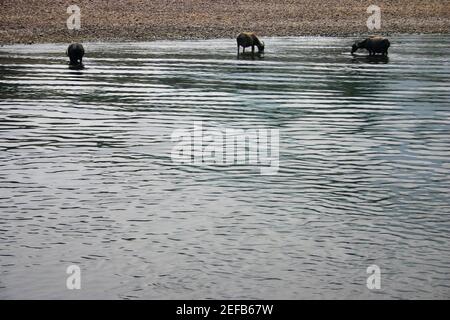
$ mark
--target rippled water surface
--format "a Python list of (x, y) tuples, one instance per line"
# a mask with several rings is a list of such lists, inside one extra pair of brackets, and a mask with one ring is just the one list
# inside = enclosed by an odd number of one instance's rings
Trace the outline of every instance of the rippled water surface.
[[(450, 79), (449, 36), (392, 36), (389, 61), (350, 57), (351, 38), (267, 38), (265, 57), (236, 59), (235, 40), (128, 43), (87, 43), (84, 70), (69, 70), (64, 45), (2, 46), (0, 55), (0, 298), (294, 298), (450, 298)], [(274, 175), (262, 175), (255, 165), (184, 165), (171, 161), (172, 133), (177, 129), (192, 130), (194, 121), (202, 121), (203, 127), (247, 129), (261, 128), (280, 129), (279, 171)], [(82, 271), (82, 290), (66, 290), (67, 266), (77, 263)], [(374, 263), (381, 268), (382, 290), (370, 291), (366, 286), (366, 268)]]

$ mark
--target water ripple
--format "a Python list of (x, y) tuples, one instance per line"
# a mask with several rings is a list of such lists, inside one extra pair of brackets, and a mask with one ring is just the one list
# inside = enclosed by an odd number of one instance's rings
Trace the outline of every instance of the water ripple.
[[(87, 43), (84, 70), (68, 70), (64, 55), (65, 46), (56, 44), (3, 46), (0, 50), (0, 233), (3, 245), (0, 249), (0, 298), (261, 298), (450, 298), (450, 204), (448, 193), (450, 186), (450, 64), (448, 35), (394, 36), (388, 64), (349, 55), (352, 38), (267, 38), (267, 51), (263, 59), (236, 59), (234, 39), (200, 41), (132, 43)], [(179, 165), (171, 162), (171, 134), (180, 127), (191, 131), (196, 120), (211, 128), (274, 128), (280, 130), (280, 167), (277, 175), (265, 176), (250, 165), (218, 166)], [(66, 267), (76, 263), (83, 269), (83, 290), (76, 292), (65, 290)], [(381, 267), (383, 279), (380, 293), (366, 289), (366, 268), (373, 263)]]

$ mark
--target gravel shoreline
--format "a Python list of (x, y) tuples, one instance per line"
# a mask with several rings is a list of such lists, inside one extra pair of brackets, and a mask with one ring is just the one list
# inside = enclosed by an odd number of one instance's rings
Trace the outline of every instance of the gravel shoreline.
[[(368, 5), (375, 4), (381, 7), (382, 19), (381, 34), (400, 33), (450, 33), (450, 6), (448, 0), (369, 0), (248, 0), (244, 1), (230, 0), (118, 0), (114, 1), (92, 0), (0, 0), (2, 8), (0, 12), (0, 44), (54, 42), (59, 43), (79, 41), (127, 41), (132, 40), (145, 41), (167, 39), (189, 39), (232, 38), (242, 31), (253, 31), (261, 36), (344, 35), (362, 35), (371, 33), (366, 26), (367, 18), (371, 15), (366, 12)], [(66, 21), (70, 15), (66, 12), (68, 5), (77, 4), (81, 10), (81, 30), (67, 30)]]

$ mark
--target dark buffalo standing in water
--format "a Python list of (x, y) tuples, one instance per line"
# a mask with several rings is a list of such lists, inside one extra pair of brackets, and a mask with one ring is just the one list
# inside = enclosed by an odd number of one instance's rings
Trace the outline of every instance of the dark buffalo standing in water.
[(254, 33), (245, 32), (240, 34), (237, 37), (237, 52), (239, 57), (240, 51), (240, 47), (243, 47), (243, 53), (245, 53), (245, 48), (247, 47), (251, 47), (252, 49), (252, 55), (254, 55), (255, 51), (255, 45), (258, 49), (258, 54), (260, 54), (264, 53), (264, 48), (265, 46), (263, 41), (262, 43)]
[(388, 50), (390, 46), (390, 43), (388, 39), (380, 36), (373, 36), (361, 41), (357, 41), (353, 44), (351, 53), (353, 54), (359, 49), (367, 49), (369, 52), (369, 56), (373, 56), (377, 54), (382, 54), (383, 56), (387, 56), (388, 54)]
[(82, 44), (78, 43), (73, 43), (71, 44), (70, 44), (66, 52), (66, 53), (70, 60), (70, 65), (73, 66), (82, 66), (82, 60), (85, 52), (83, 47)]

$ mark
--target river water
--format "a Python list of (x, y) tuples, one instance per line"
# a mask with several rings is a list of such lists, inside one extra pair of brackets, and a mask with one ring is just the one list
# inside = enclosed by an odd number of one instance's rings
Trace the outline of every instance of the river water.
[[(86, 43), (85, 70), (69, 70), (63, 44), (12, 45), (0, 47), (0, 298), (194, 299), (199, 298), (333, 299), (450, 298), (450, 41), (450, 35), (392, 35), (389, 60), (352, 57), (349, 53), (353, 39), (324, 37), (265, 38), (266, 50), (264, 57), (237, 57), (234, 39), (194, 41), (166, 41), (131, 43)], [(210, 129), (276, 129), (279, 134), (278, 170), (270, 175), (261, 174), (260, 167), (250, 164), (181, 164), (170, 156), (175, 144), (170, 136), (178, 129), (193, 130), (194, 122)], [(81, 290), (66, 289), (67, 267), (75, 264), (81, 268)], [(381, 270), (381, 290), (368, 290), (366, 268), (376, 264)]]

